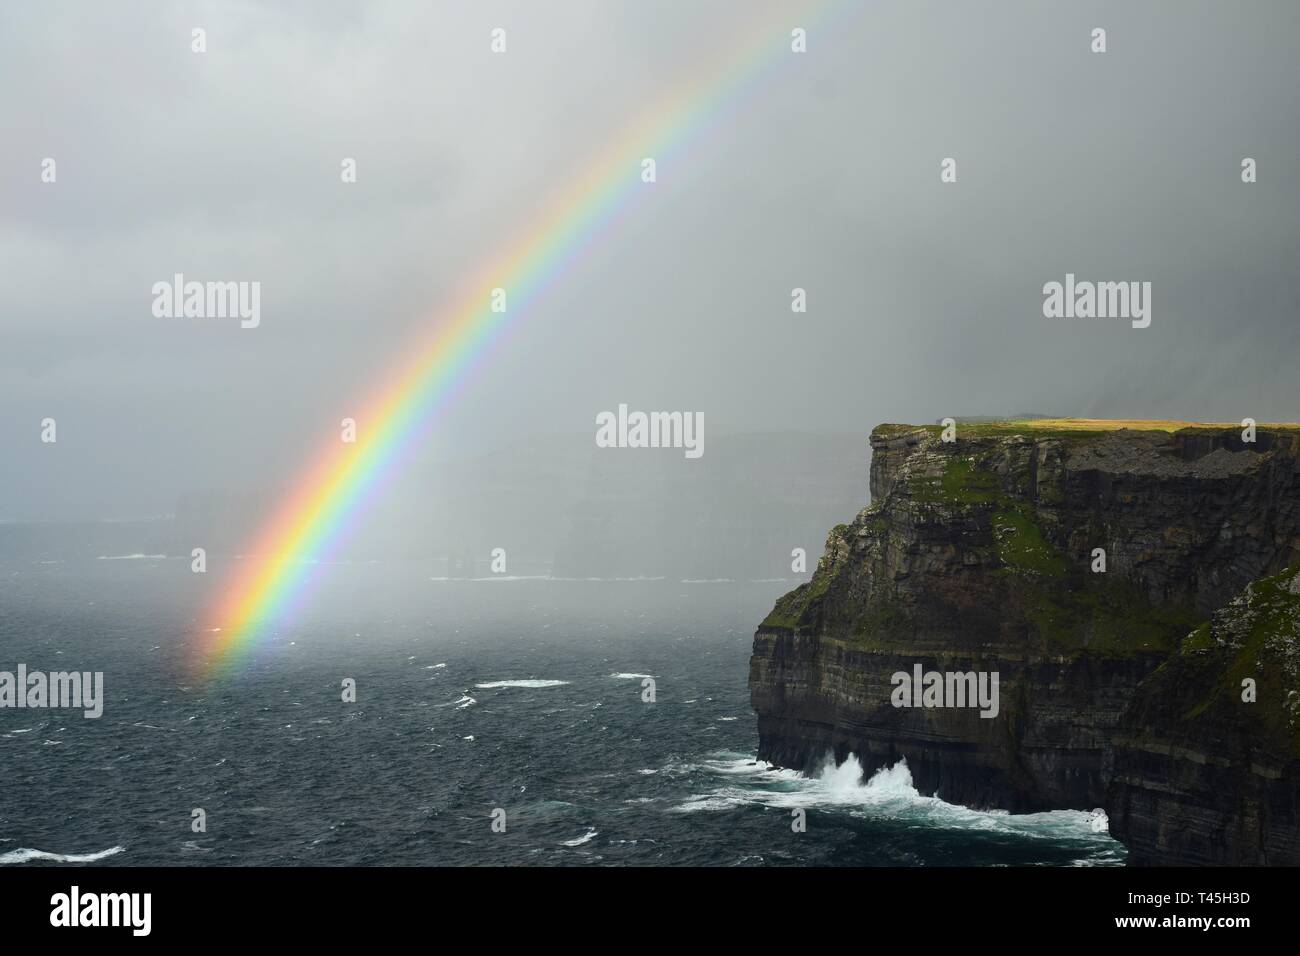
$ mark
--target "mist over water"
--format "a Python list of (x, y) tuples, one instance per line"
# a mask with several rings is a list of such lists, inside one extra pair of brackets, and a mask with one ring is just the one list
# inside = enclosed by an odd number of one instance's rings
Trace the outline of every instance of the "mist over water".
[[(0, 627), (0, 661), (104, 670), (107, 702), (99, 721), (61, 710), (0, 711), (0, 757), (9, 781), (0, 816), (0, 862), (7, 864), (520, 864), (889, 865), (994, 864), (1106, 865), (1123, 863), (1123, 847), (1091, 829), (1089, 815), (1071, 811), (1021, 816), (971, 811), (918, 795), (901, 763), (864, 781), (855, 759), (811, 779), (760, 764), (745, 679), (754, 624), (795, 580), (754, 582), (606, 581), (435, 581), (426, 563), (324, 565), (307, 618), (270, 633), (231, 677), (203, 686), (185, 674), (195, 593), (187, 561), (143, 559), (2, 563), (0, 597), (8, 610)], [(357, 703), (342, 703), (340, 684), (346, 676), (357, 681)], [(207, 833), (190, 832), (192, 809), (207, 811)], [(507, 832), (492, 833), (491, 812), (506, 810)], [(807, 811), (807, 833), (791, 831), (794, 809)], [(657, 702), (642, 703), (644, 678), (656, 683)]]

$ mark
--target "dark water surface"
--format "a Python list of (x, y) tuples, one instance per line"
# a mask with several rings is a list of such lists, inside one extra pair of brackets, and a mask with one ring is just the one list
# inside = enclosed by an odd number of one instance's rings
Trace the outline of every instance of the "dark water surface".
[[(229, 676), (206, 683), (187, 674), (195, 614), (220, 575), (192, 575), (187, 560), (139, 558), (0, 565), (0, 670), (101, 670), (107, 687), (104, 716), (94, 721), (73, 710), (0, 709), (0, 862), (202, 865), (636, 864), (641, 865), (1113, 865), (1123, 863), (1124, 849), (1074, 810), (1030, 815), (976, 812), (917, 795), (902, 764), (863, 782), (855, 762), (811, 780), (757, 764), (755, 723), (745, 686), (752, 631), (776, 598), (796, 582), (559, 581), (545, 580), (444, 581), (418, 565), (323, 565), (301, 622), (269, 633)], [(341, 701), (343, 678), (357, 681), (357, 703)], [(191, 832), (193, 809), (206, 810), (207, 833)], [(655, 679), (656, 703), (642, 702), (644, 675)], [(792, 832), (792, 810), (806, 810), (807, 832)], [(492, 832), (492, 813), (505, 810), (506, 832)]]

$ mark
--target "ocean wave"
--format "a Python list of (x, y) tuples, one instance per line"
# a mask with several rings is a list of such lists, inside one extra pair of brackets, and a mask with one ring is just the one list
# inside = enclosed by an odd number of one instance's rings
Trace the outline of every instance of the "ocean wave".
[(480, 689), (521, 688), (544, 688), (565, 685), (571, 682), (563, 680), (529, 679), (527, 680), (506, 680), (491, 682), (478, 683), (473, 686)]
[(589, 829), (587, 833), (580, 837), (568, 841), (564, 841), (562, 845), (568, 847), (575, 847), (583, 845), (593, 839), (598, 835), (598, 831), (594, 829)]
[(864, 781), (864, 769), (852, 753), (839, 767), (828, 757), (819, 776), (807, 777), (791, 770), (775, 768), (746, 755), (724, 753), (713, 759), (679, 769), (702, 771), (727, 779), (725, 784), (709, 792), (695, 795), (672, 809), (681, 812), (722, 811), (754, 803), (778, 809), (839, 808), (855, 815), (944, 829), (991, 832), (1033, 839), (1095, 841), (1110, 840), (1105, 830), (1105, 814), (1097, 811), (1059, 810), (1015, 815), (1003, 810), (976, 810), (918, 793), (905, 759), (878, 770)]
[(132, 554), (122, 555), (97, 556), (96, 560), (158, 560), (167, 558), (167, 554), (157, 554), (133, 553)]
[(457, 709), (464, 709), (477, 703), (476, 699), (467, 694), (463, 693), (459, 698), (453, 701), (435, 705), (440, 708), (445, 707), (454, 707)]
[(108, 849), (94, 853), (82, 854), (60, 854), (32, 848), (20, 848), (0, 855), (0, 865), (9, 864), (20, 864), (38, 860), (63, 863), (92, 863), (117, 854), (123, 852), (125, 848), (121, 846), (115, 846)]
[(629, 679), (636, 679), (653, 678), (653, 675), (648, 674), (624, 672), (620, 672), (609, 675), (610, 679), (620, 679), (624, 680)]

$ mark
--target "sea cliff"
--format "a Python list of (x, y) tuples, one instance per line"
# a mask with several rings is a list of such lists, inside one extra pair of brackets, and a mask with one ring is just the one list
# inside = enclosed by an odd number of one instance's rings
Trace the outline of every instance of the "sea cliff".
[[(854, 752), (869, 773), (905, 757), (918, 789), (956, 803), (1016, 811), (1105, 807), (1133, 863), (1296, 862), (1296, 615), (1278, 609), (1296, 578), (1282, 573), (1300, 565), (1300, 427), (1260, 426), (1252, 436), (1239, 427), (1067, 421), (960, 424), (946, 434), (941, 426), (881, 425), (872, 432), (871, 506), (831, 532), (813, 579), (781, 598), (756, 633), (749, 677), (763, 760), (807, 770)], [(992, 719), (969, 707), (897, 707), (891, 699), (897, 673), (911, 673), (918, 663), (925, 671), (999, 674), (1000, 703)], [(1241, 680), (1256, 680), (1256, 699), (1243, 701)], [(1271, 596), (1270, 613), (1256, 612), (1262, 588)]]

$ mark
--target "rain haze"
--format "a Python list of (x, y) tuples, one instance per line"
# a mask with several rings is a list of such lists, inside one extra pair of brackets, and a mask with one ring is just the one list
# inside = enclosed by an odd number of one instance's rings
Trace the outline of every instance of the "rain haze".
[[(659, 166), (652, 193), (560, 267), (437, 409), (359, 525), (389, 548), (410, 551), (411, 516), (455, 522), (420, 532), (476, 538), (462, 504), (469, 484), (480, 508), (510, 511), (538, 561), (562, 547), (542, 511), (581, 506), (585, 486), (676, 468), (730, 489), (733, 504), (753, 510), (810, 477), (839, 484), (807, 532), (866, 503), (866, 435), (877, 422), (1028, 413), (1205, 420), (1293, 420), (1298, 199), (1282, 171), (1297, 160), (1297, 91), (1287, 76), (1299, 12), (1293, 4), (1099, 4), (1080, 11), (1039, 4), (974, 5), (711, 3), (579, 4), (12, 4), (0, 12), (1, 151), (0, 398), (0, 518), (11, 522), (146, 518), (205, 508), (224, 513), (280, 498), (433, 326), (462, 285), (521, 238), (551, 196), (574, 187), (597, 156), (667, 92), (684, 83), (703, 115), (688, 145)], [(595, 415), (619, 406), (702, 413), (708, 453), (686, 464), (651, 451), (605, 475), (593, 441)], [(1152, 325), (1044, 319), (1042, 285), (1070, 273), (1083, 279), (1151, 282)], [(190, 280), (260, 282), (260, 323), (154, 316), (152, 285), (180, 273)], [(787, 31), (825, 17), (802, 57), (721, 98), (708, 69), (759, 27)], [(1106, 55), (1092, 55), (1087, 36), (1096, 24), (1109, 31)], [(1258, 182), (1245, 189), (1238, 173), (1243, 156), (1257, 159)], [(57, 447), (38, 441), (44, 418), (58, 421)], [(507, 30), (507, 53), (489, 49), (492, 29)], [(943, 159), (955, 159), (956, 183), (940, 183)], [(206, 53), (191, 51), (194, 27), (206, 30)], [(57, 161), (57, 182), (42, 182), (43, 159)], [(791, 311), (792, 289), (806, 290), (806, 312)], [(356, 182), (340, 181), (344, 160), (355, 159)], [(725, 436), (750, 436), (739, 458)]]

